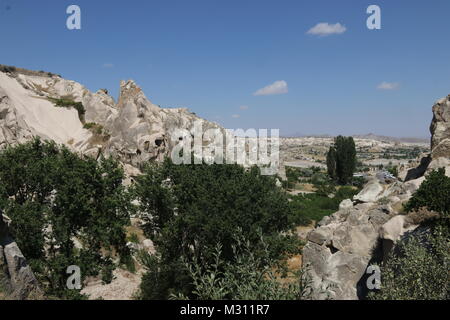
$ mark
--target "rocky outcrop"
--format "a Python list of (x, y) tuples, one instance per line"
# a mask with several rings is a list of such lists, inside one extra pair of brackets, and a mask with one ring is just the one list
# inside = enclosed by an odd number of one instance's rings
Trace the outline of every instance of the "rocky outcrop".
[(440, 99), (433, 107), (433, 119), (430, 128), (432, 134), (431, 145), (431, 153), (433, 160), (441, 157), (450, 158), (450, 95), (445, 98)]
[(149, 101), (141, 90), (132, 80), (121, 82), (120, 98), (116, 107), (117, 115), (109, 122), (105, 124), (105, 128), (110, 132), (111, 138), (104, 149), (107, 153), (115, 156), (123, 162), (136, 166), (151, 159), (162, 160), (183, 137), (177, 135), (177, 130), (185, 130), (189, 132), (193, 135), (194, 123), (197, 122), (201, 124), (203, 132), (208, 129), (215, 128), (222, 130), (217, 124), (209, 122), (198, 117), (186, 109), (163, 109)]
[(407, 166), (399, 167), (399, 178), (403, 181), (407, 181), (419, 178), (438, 168), (446, 168), (446, 175), (450, 177), (450, 95), (437, 101), (432, 109), (433, 113), (433, 118), (430, 126), (431, 140), (431, 153), (421, 155), (418, 161)]
[(377, 179), (373, 179), (368, 183), (365, 186), (361, 191), (361, 192), (354, 196), (354, 200), (362, 202), (374, 202), (378, 200), (381, 196), (384, 190), (383, 186), (379, 183)]
[(37, 280), (21, 251), (9, 234), (7, 225), (4, 221), (2, 216), (0, 213), (0, 270), (2, 285), (10, 299), (18, 300), (35, 299), (43, 299), (43, 294)]
[(348, 300), (357, 299), (363, 289), (359, 284), (364, 275), (370, 260), (377, 245), (379, 228), (390, 219), (393, 213), (391, 206), (378, 207), (373, 204), (362, 203), (347, 209), (342, 209), (330, 216), (325, 218), (319, 223), (317, 228), (308, 235), (308, 242), (303, 250), (303, 264), (309, 266), (309, 273), (313, 282), (315, 300), (328, 298), (340, 300)]
[[(101, 155), (117, 157), (122, 163), (138, 167), (142, 163), (151, 159), (159, 161), (169, 154), (173, 148), (183, 137), (176, 136), (181, 129), (193, 136), (194, 123), (201, 124), (203, 132), (212, 128), (224, 131), (219, 125), (200, 118), (186, 109), (163, 109), (149, 101), (137, 84), (130, 80), (121, 82), (118, 103), (103, 89), (93, 93), (77, 82), (65, 79), (52, 74), (34, 72), (20, 71), (6, 73), (0, 71), (0, 148), (25, 142), (36, 136), (68, 146), (73, 151), (95, 157)], [(86, 111), (81, 119), (76, 109), (56, 107), (53, 99), (61, 99), (81, 103)]]
[(408, 220), (407, 216), (399, 215), (397, 210), (418, 188), (424, 179), (423, 177), (406, 183), (397, 181), (384, 187), (375, 180), (370, 181), (360, 194), (355, 197), (357, 204), (351, 206), (348, 200), (343, 202), (338, 212), (322, 219), (314, 230), (309, 233), (307, 237), (308, 241), (303, 250), (303, 260), (304, 266), (308, 265), (309, 273), (313, 282), (314, 298), (319, 299), (354, 300), (364, 297), (367, 292), (366, 279), (366, 269), (375, 261), (380, 262), (393, 247), (396, 242), (407, 232), (415, 229), (417, 225)]

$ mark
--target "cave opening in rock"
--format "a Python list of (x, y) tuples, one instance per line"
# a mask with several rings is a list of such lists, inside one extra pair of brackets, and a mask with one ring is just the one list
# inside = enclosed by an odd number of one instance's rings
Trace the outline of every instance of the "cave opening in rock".
[(164, 140), (162, 139), (156, 139), (155, 141), (155, 145), (158, 147), (160, 147), (164, 142)]

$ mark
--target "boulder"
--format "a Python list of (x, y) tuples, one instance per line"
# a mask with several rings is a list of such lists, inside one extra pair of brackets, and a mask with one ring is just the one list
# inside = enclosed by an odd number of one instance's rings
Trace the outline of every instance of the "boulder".
[(450, 158), (440, 157), (439, 158), (433, 159), (430, 163), (427, 169), (426, 173), (428, 173), (434, 170), (436, 170), (440, 168), (445, 168), (446, 176), (450, 177)]
[(419, 225), (412, 225), (407, 221), (407, 216), (403, 215), (397, 215), (391, 219), (382, 226), (379, 231), (380, 235), (380, 239), (382, 240), (383, 256), (383, 261), (387, 257), (395, 245), (398, 240), (400, 240), (405, 233), (415, 230)]
[(5, 278), (6, 282), (8, 296), (12, 299), (18, 300), (35, 299), (43, 299), (43, 293), (36, 278), (17, 244), (9, 235), (8, 228), (1, 215), (0, 216), (0, 272), (4, 274), (2, 278)]
[(303, 250), (303, 265), (308, 266), (308, 271), (313, 283), (313, 296), (317, 299), (331, 298), (341, 300), (358, 299), (358, 283), (363, 275), (371, 258), (372, 252), (377, 245), (378, 233), (378, 228), (387, 221), (388, 214), (381, 210), (376, 212), (370, 209), (372, 205), (363, 203), (350, 208), (342, 209), (321, 221), (318, 227), (309, 233), (308, 241)]
[(340, 203), (339, 208), (340, 210), (353, 208), (353, 202), (349, 199), (345, 199), (347, 200), (344, 200)]
[(373, 202), (377, 201), (384, 190), (383, 186), (376, 180), (375, 179), (366, 184), (366, 186), (361, 190), (362, 191), (355, 196), (354, 195), (354, 200), (357, 201), (369, 203), (367, 202)]
[(423, 176), (423, 177), (405, 182), (404, 186), (406, 191), (412, 194), (419, 189), (419, 188), (424, 181), (425, 181), (426, 177)]

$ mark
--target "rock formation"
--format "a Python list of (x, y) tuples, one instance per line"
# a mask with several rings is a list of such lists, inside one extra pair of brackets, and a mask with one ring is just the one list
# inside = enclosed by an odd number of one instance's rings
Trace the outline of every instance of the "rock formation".
[(5, 290), (8, 298), (16, 300), (37, 299), (43, 299), (43, 294), (39, 286), (38, 282), (26, 260), (16, 243), (11, 237), (8, 231), (8, 226), (4, 221), (2, 216), (0, 213), (0, 284), (3, 290)]
[(314, 297), (318, 299), (328, 298), (342, 300), (352, 300), (364, 297), (367, 291), (366, 280), (368, 276), (365, 271), (374, 261), (381, 262), (401, 238), (418, 230), (419, 223), (408, 215), (400, 215), (399, 210), (402, 206), (420, 186), (425, 179), (425, 175), (432, 170), (442, 167), (446, 168), (446, 173), (450, 176), (450, 96), (438, 101), (433, 108), (434, 115), (431, 126), (431, 155), (423, 155), (417, 162), (416, 167), (401, 171), (401, 181), (397, 181), (386, 184), (375, 179), (370, 180), (359, 194), (354, 197), (354, 206), (350, 206), (350, 200), (344, 201), (337, 212), (319, 222), (316, 228), (308, 234), (308, 241), (303, 250), (303, 264), (309, 266), (309, 273), (313, 282)]
[[(57, 75), (15, 68), (0, 68), (0, 149), (28, 141), (35, 137), (54, 141), (59, 144), (63, 144), (76, 153), (87, 155), (96, 158), (101, 155), (115, 157), (122, 163), (127, 177), (124, 184), (130, 184), (133, 177), (140, 174), (139, 165), (149, 160), (159, 161), (169, 154), (175, 145), (185, 138), (179, 136), (179, 130), (192, 136), (195, 123), (202, 126), (202, 133), (208, 129), (219, 129), (223, 134), (224, 130), (218, 125), (200, 118), (186, 109), (164, 109), (150, 102), (134, 81), (122, 81), (120, 85), (120, 95), (117, 104), (106, 90), (102, 89), (94, 93), (75, 81), (66, 80)], [(15, 241), (11, 238), (6, 224), (0, 218), (0, 252), (1, 282), (6, 288), (8, 296), (13, 299), (26, 299), (43, 297), (37, 281)], [(70, 107), (58, 107), (57, 102), (69, 102)], [(82, 103), (83, 112), (72, 106), (77, 103)], [(146, 241), (146, 250), (154, 251), (152, 244)], [(208, 146), (208, 141), (203, 141), (203, 147)]]
[(437, 159), (441, 157), (446, 158), (450, 158), (450, 95), (445, 98), (440, 99), (433, 107), (433, 119), (431, 125), (430, 130), (432, 134), (431, 145), (431, 155), (433, 159)]
[[(19, 71), (6, 73), (0, 71), (0, 147), (22, 143), (36, 136), (64, 144), (74, 151), (96, 157), (102, 154), (106, 156), (116, 156), (122, 163), (136, 167), (149, 159), (162, 160), (182, 137), (174, 137), (177, 129), (193, 132), (194, 122), (200, 122), (203, 130), (214, 128), (224, 131), (219, 125), (200, 118), (183, 108), (163, 109), (149, 101), (139, 87), (131, 80), (121, 82), (119, 100), (116, 104), (114, 99), (103, 89), (93, 93), (77, 82), (64, 79), (55, 75), (18, 69)], [(60, 99), (81, 103), (85, 110), (82, 119), (75, 108), (56, 107), (54, 99)], [(93, 126), (94, 130), (88, 128)]]

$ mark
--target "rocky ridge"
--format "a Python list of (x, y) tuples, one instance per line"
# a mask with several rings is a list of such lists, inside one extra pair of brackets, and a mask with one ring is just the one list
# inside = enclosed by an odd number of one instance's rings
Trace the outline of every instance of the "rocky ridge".
[[(0, 148), (25, 142), (36, 136), (68, 146), (73, 151), (95, 157), (101, 155), (117, 157), (131, 172), (135, 172), (141, 163), (151, 159), (162, 160), (183, 137), (176, 136), (178, 130), (193, 131), (195, 121), (201, 123), (204, 131), (211, 128), (224, 130), (217, 124), (203, 119), (183, 108), (165, 109), (153, 104), (134, 81), (121, 81), (119, 101), (116, 103), (106, 90), (102, 89), (94, 93), (75, 81), (67, 80), (53, 74), (30, 72), (21, 71), (7, 72), (0, 72)], [(82, 116), (73, 108), (57, 108), (54, 101), (59, 99), (81, 103), (85, 110)], [(94, 130), (88, 128), (93, 126)]]

